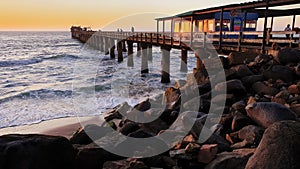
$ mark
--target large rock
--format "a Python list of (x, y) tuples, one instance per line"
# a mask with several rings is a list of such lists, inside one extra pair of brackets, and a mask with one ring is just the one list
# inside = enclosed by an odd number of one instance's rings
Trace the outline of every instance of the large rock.
[(244, 85), (248, 87), (252, 86), (253, 84), (259, 81), (263, 81), (264, 80), (262, 75), (252, 75), (244, 77), (241, 79)]
[(273, 96), (277, 94), (279, 91), (279, 90), (273, 87), (268, 86), (261, 82), (257, 82), (253, 84), (252, 87), (255, 92), (260, 95), (269, 95)]
[(286, 65), (284, 64), (293, 63), (298, 63), (298, 62), (300, 59), (300, 54), (299, 50), (290, 48), (286, 48), (281, 50), (278, 52), (278, 60), (280, 63)]
[(283, 121), (281, 122), (275, 123), (268, 128), (265, 132), (261, 141), (253, 156), (249, 160), (246, 166), (246, 169), (256, 169), (260, 168), (269, 169), (300, 169), (300, 148), (299, 150), (300, 144), (300, 123), (295, 121)]
[(253, 61), (257, 55), (258, 54), (252, 53), (254, 54), (250, 53), (235, 52), (231, 52), (228, 57), (229, 63), (232, 65), (236, 65), (243, 64), (246, 60), (249, 61)]
[(89, 144), (93, 142), (93, 139), (98, 139), (102, 137), (107, 134), (107, 133), (111, 131), (111, 129), (107, 127), (102, 127), (94, 124), (90, 124), (82, 128), (81, 128), (74, 133), (70, 139), (70, 142), (73, 144)]
[(237, 66), (230, 68), (233, 69), (236, 71), (237, 76), (241, 78), (244, 77), (253, 75), (253, 72), (245, 65), (237, 65)]
[(288, 83), (293, 82), (295, 79), (295, 75), (294, 71), (292, 71), (289, 67), (280, 65), (273, 65), (273, 66), (269, 68), (269, 69), (264, 72), (263, 71), (263, 76), (264, 76), (266, 80), (271, 79), (275, 81), (276, 80), (280, 79)]
[(282, 105), (277, 103), (267, 102), (256, 102), (251, 104), (250, 104), (246, 107), (247, 115), (258, 124), (266, 128), (272, 124), (279, 121), (290, 120), (298, 120), (298, 119), (294, 112)]
[(220, 83), (215, 86), (215, 90), (222, 93), (223, 92), (227, 89), (227, 93), (230, 94), (234, 94), (236, 96), (244, 96), (246, 94), (246, 90), (241, 81), (237, 79), (233, 79), (235, 80), (231, 80), (224, 82)]
[(103, 164), (107, 161), (121, 160), (123, 158), (107, 151), (100, 147), (94, 143), (91, 143), (91, 144), (79, 147), (78, 148), (78, 153), (76, 159), (76, 163), (77, 169), (97, 169), (102, 168)]
[(214, 160), (205, 167), (205, 169), (244, 169), (245, 165), (246, 165), (249, 158), (252, 154), (253, 153), (242, 154), (231, 152), (225, 152), (218, 154), (215, 160)]
[(135, 159), (125, 159), (127, 160), (112, 161), (108, 161), (104, 163), (103, 168), (104, 169), (149, 169), (149, 167), (145, 165), (142, 161), (139, 161)]
[(6, 135), (0, 137), (0, 168), (3, 169), (66, 169), (75, 169), (75, 157), (76, 153), (72, 146), (67, 139), (63, 137), (38, 135)]

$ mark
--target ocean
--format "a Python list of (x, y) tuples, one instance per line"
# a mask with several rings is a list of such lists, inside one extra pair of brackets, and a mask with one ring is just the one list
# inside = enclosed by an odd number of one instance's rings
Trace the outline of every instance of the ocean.
[[(166, 87), (171, 86), (179, 79), (186, 80), (186, 73), (179, 72), (180, 66), (180, 50), (171, 50), (171, 84), (160, 84), (161, 58), (161, 53), (160, 48), (153, 47), (153, 61), (149, 61), (150, 74), (145, 77), (141, 77), (140, 72), (140, 67), (141, 58), (134, 55), (134, 68), (127, 68), (127, 55), (124, 51), (124, 62), (120, 63), (101, 52), (93, 49), (71, 38), (70, 32), (0, 32), (0, 128), (37, 123), (43, 121), (57, 118), (68, 117), (100, 115), (104, 111), (126, 101), (133, 106), (139, 102), (149, 97), (152, 97), (163, 92)], [(195, 65), (195, 59), (191, 51), (188, 60), (188, 68), (190, 73)], [(91, 106), (95, 108), (90, 109)]]

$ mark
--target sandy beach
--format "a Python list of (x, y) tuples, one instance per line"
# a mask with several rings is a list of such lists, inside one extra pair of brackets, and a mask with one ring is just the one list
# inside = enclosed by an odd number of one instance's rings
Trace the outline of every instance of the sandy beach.
[(90, 124), (95, 123), (99, 124), (100, 122), (99, 118), (95, 116), (90, 116), (92, 117), (72, 117), (62, 118), (46, 121), (41, 122), (36, 124), (29, 125), (19, 126), (4, 128), (0, 129), (0, 137), (1, 135), (14, 134), (41, 134), (57, 136), (63, 136), (67, 138), (70, 138), (75, 131), (83, 125), (88, 123)]

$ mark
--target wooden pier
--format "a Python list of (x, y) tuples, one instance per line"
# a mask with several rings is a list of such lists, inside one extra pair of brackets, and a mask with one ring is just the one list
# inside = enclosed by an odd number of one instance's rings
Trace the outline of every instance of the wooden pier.
[[(228, 53), (233, 51), (242, 52), (247, 52), (276, 53), (276, 49), (270, 47), (275, 43), (280, 46), (299, 47), (299, 40), (300, 29), (295, 27), (295, 17), (300, 14), (300, 9), (278, 10), (272, 10), (268, 7), (296, 4), (300, 4), (299, 0), (265, 0), (246, 3), (236, 4), (206, 9), (193, 11), (170, 17), (156, 19), (157, 21), (157, 32), (126, 32), (104, 31), (93, 31), (86, 28), (76, 27), (71, 27), (72, 37), (77, 39), (107, 54), (113, 59), (115, 58), (115, 49), (117, 46), (118, 59), (119, 63), (123, 61), (123, 52), (127, 52), (128, 56), (128, 66), (132, 67), (134, 65), (133, 54), (133, 43), (137, 43), (137, 56), (141, 56), (142, 61), (141, 68), (141, 74), (143, 75), (149, 72), (148, 65), (148, 60), (152, 60), (152, 46), (159, 46), (162, 50), (162, 72), (161, 83), (170, 83), (170, 53), (171, 49), (177, 49), (182, 50), (181, 63), (181, 71), (187, 71), (186, 62), (187, 64), (187, 50), (193, 50), (197, 59), (196, 69), (203, 68), (201, 57), (207, 57), (207, 53), (202, 50), (215, 50), (219, 53)], [(281, 16), (293, 16), (292, 30), (288, 31), (273, 31), (273, 18)], [(246, 31), (247, 25), (255, 23), (248, 19), (247, 15), (251, 13), (257, 13), (258, 18), (265, 18), (264, 31)], [(222, 29), (226, 20), (226, 12), (230, 14), (232, 18), (242, 18), (240, 28), (236, 29), (235, 25), (231, 25), (232, 31)], [(214, 30), (198, 29), (200, 23), (205, 25), (205, 21), (209, 18), (215, 17), (219, 15), (217, 19), (214, 18), (213, 26)], [(187, 31), (182, 29), (184, 22), (188, 22), (190, 26)], [(271, 28), (267, 28), (267, 18), (272, 17)], [(171, 25), (171, 30), (166, 30), (165, 25), (169, 21)], [(163, 27), (161, 31), (159, 26), (162, 21)]]

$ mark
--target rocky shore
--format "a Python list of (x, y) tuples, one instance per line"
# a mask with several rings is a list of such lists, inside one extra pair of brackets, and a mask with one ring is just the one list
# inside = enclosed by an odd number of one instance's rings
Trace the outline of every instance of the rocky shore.
[[(276, 56), (233, 53), (226, 58), (221, 57), (225, 73), (226, 81), (220, 81), (220, 71), (209, 77), (205, 69), (197, 70), (184, 81), (179, 81), (172, 87), (167, 88), (164, 93), (154, 98), (150, 98), (132, 107), (125, 102), (104, 114), (105, 123), (101, 124), (89, 124), (77, 130), (70, 138), (36, 134), (23, 135), (13, 134), (0, 136), (0, 169), (138, 169), (158, 168), (171, 169), (296, 169), (300, 168), (300, 124), (299, 120), (300, 112), (300, 51), (296, 49), (285, 48), (280, 50)], [(126, 152), (127, 157), (112, 152)], [(203, 59), (204, 66), (211, 62), (207, 59)], [(144, 139), (150, 144), (142, 144)], [(217, 83), (213, 85), (212, 80)]]

